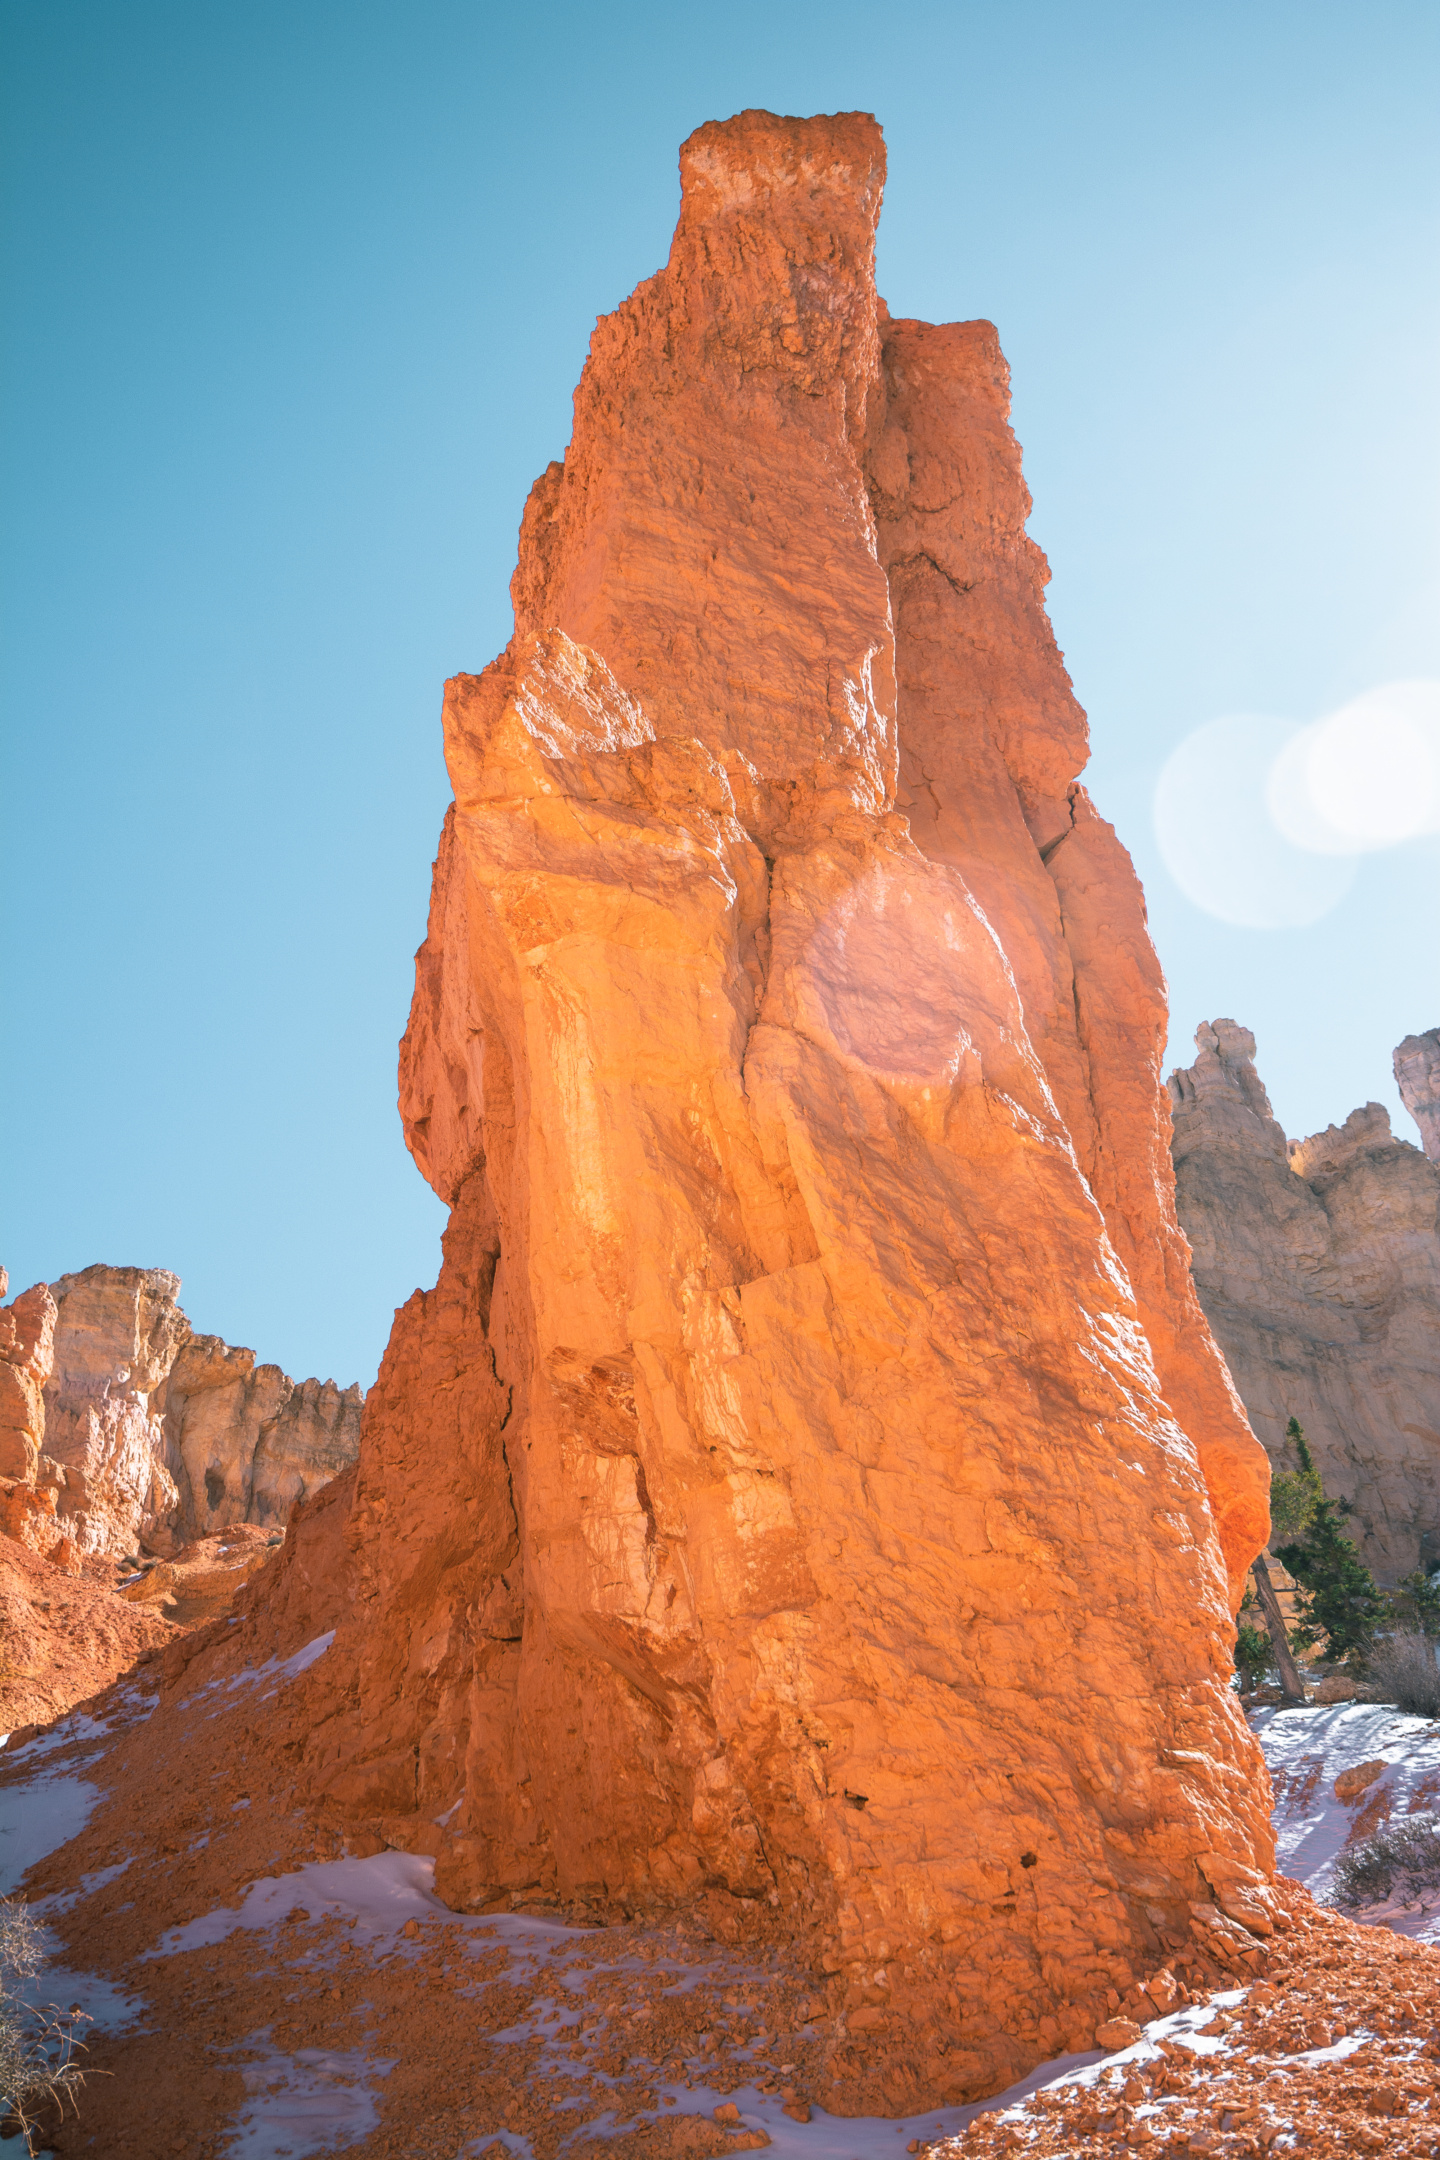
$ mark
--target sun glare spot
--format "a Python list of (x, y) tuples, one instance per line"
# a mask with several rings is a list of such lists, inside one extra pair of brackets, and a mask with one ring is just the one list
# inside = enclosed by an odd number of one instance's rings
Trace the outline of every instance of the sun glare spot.
[(1278, 828), (1297, 845), (1321, 853), (1346, 854), (1386, 848), (1440, 828), (1440, 683), (1422, 681), (1387, 685), (1370, 691), (1300, 731), (1275, 763), (1266, 789), (1267, 806)]
[(1381, 685), (1304, 727), (1263, 715), (1231, 715), (1204, 723), (1183, 740), (1163, 767), (1154, 796), (1154, 828), (1165, 866), (1191, 902), (1222, 921), (1251, 929), (1303, 927), (1320, 920), (1347, 894), (1358, 857), (1440, 831), (1440, 681), (1424, 680)]
[(1161, 772), (1154, 798), (1154, 826), (1159, 847), (1169, 873), (1191, 902), (1222, 921), (1242, 928), (1300, 928), (1319, 920), (1343, 898), (1355, 876), (1352, 858), (1308, 852), (1277, 832), (1266, 805), (1266, 785), (1272, 767), (1298, 731), (1287, 723), (1262, 715), (1230, 715), (1202, 724), (1179, 745)]

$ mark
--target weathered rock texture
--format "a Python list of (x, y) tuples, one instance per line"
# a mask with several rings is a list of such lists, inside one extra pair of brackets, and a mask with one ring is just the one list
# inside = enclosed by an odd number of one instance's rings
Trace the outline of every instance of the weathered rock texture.
[(252, 1350), (229, 1347), (219, 1336), (191, 1336), (178, 1354), (166, 1382), (163, 1399), (168, 1444), (180, 1458), (185, 1533), (196, 1537), (233, 1522), (283, 1526), (295, 1504), (357, 1459), (363, 1394), (357, 1384), (341, 1391), (332, 1380), (308, 1379), (296, 1385), (275, 1364), (256, 1365)]
[(125, 1602), (158, 1610), (177, 1626), (192, 1627), (227, 1616), (239, 1592), (272, 1562), (282, 1542), (280, 1534), (246, 1522), (179, 1548), (169, 1559), (153, 1561), (119, 1587)]
[(1394, 1075), (1404, 1104), (1420, 1129), (1424, 1151), (1430, 1159), (1440, 1161), (1440, 1027), (1408, 1037), (1395, 1049), (1393, 1060)]
[(363, 1391), (309, 1379), (297, 1385), (274, 1365), (256, 1366), (253, 1352), (194, 1332), (178, 1302), (179, 1278), (166, 1270), (98, 1266), (30, 1290), (0, 1315), (0, 1476), (40, 1495), (48, 1514), (12, 1494), (10, 1513), (40, 1527), (25, 1540), (47, 1550), (61, 1531), (83, 1552), (165, 1551), (235, 1523), (283, 1526), (296, 1502), (356, 1460)]
[[(44, 1392), (53, 1367), (56, 1305), (47, 1285), (36, 1284), (0, 1309), (0, 1535), (67, 1570), (75, 1564), (74, 1542), (57, 1519), (57, 1499), (65, 1474), (43, 1450), (45, 1430)], [(0, 1267), (0, 1300), (8, 1291), (8, 1272)]]
[(1387, 1111), (1374, 1102), (1307, 1140), (1287, 1142), (1254, 1065), (1255, 1039), (1249, 1031), (1223, 1018), (1198, 1029), (1196, 1063), (1171, 1074), (1177, 1195), (1199, 1295), (1259, 1438), (1279, 1464), (1289, 1417), (1299, 1417), (1329, 1490), (1352, 1501), (1356, 1542), (1381, 1581), (1392, 1582), (1421, 1564), (1440, 1564), (1440, 1169), (1413, 1146), (1392, 1136)]
[(82, 1551), (106, 1552), (165, 1537), (180, 1514), (181, 1496), (167, 1465), (163, 1422), (151, 1399), (164, 1380), (189, 1327), (176, 1302), (180, 1279), (167, 1270), (95, 1266), (62, 1278), (50, 1287), (57, 1306), (54, 1370), (45, 1391), (47, 1452), (65, 1472), (60, 1512), (71, 1520)]
[(1195, 1299), (1175, 1216), (1160, 1065), (1164, 993), (1130, 860), (1077, 784), (1086, 731), (1050, 631), (995, 331), (889, 320), (872, 283), (884, 150), (873, 120), (742, 115), (684, 145), (682, 210), (668, 265), (595, 330), (567, 455), (538, 481), (523, 517), (512, 645), (485, 673), (449, 684), (443, 725), (452, 787), (400, 1077), (408, 1142), (452, 1213), (439, 1284), (404, 1307), (368, 1405), (352, 1513), (350, 1614), (322, 1667), (304, 1775), (343, 1817), (437, 1854), (440, 1895), (469, 1908), (550, 1899), (600, 1912), (696, 1907), (720, 1930), (806, 1929), (841, 2015), (832, 2104), (889, 2106), (992, 2089), (1028, 2061), (1089, 2042), (1109, 1988), (1125, 1986), (1212, 1891), (1262, 1929), (1271, 1847), (1263, 1769), (1230, 1690), (1230, 1597), (1266, 1533), (1266, 1471)]
[[(15, 1298), (11, 1304), (0, 1309), (0, 1478), (35, 1484), (45, 1432), (44, 1390), (53, 1366), (56, 1306), (47, 1286), (39, 1283)], [(8, 1273), (0, 1267), (0, 1301), (8, 1294)]]

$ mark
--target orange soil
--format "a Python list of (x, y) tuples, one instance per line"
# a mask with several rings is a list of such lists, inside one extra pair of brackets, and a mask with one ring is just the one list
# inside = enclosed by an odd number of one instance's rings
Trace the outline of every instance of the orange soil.
[[(706, 2084), (719, 2094), (759, 2080), (802, 2112), (831, 2088), (838, 2053), (866, 2049), (865, 2036), (845, 2033), (818, 1974), (783, 1930), (742, 1952), (715, 1941), (697, 1919), (666, 1928), (625, 1924), (558, 1938), (532, 1975), (516, 1975), (492, 1920), (436, 1917), (405, 1936), (372, 1940), (297, 1900), (285, 1924), (163, 1957), (147, 1957), (165, 1931), (239, 1900), (244, 1885), (341, 1854), (344, 1836), (297, 1800), (292, 1776), (310, 1697), (304, 1677), (281, 1688), (263, 1677), (234, 1685), (242, 1646), (220, 1626), (174, 1642), (163, 1666), (90, 1706), (111, 1724), (109, 1739), (50, 1750), (47, 1772), (75, 1766), (104, 1793), (84, 1832), (32, 1871), (26, 1894), (74, 1893), (84, 1877), (129, 1863), (53, 1919), (66, 1967), (104, 1975), (144, 2001), (133, 2029), (92, 2039), (93, 2083), (50, 2142), (58, 2155), (144, 2153), (147, 2160), (217, 2160), (230, 2141), (250, 2076), (290, 2077), (302, 2050), (321, 2050), (393, 2066), (372, 2080), (377, 2126), (342, 2149), (374, 2160), (449, 2159), (502, 2128), (528, 2139), (536, 2160), (567, 2154), (665, 2156), (739, 2149), (764, 2133), (668, 2112), (660, 2084)], [(934, 2150), (954, 2155), (1028, 2149), (1047, 2155), (1104, 2153), (1145, 2140), (1133, 2109), (1161, 2092), (1172, 2096), (1158, 2149), (1246, 2155), (1266, 2150), (1279, 2122), (1295, 2126), (1307, 2154), (1435, 2152), (1440, 2118), (1431, 2114), (1440, 2024), (1440, 1954), (1320, 1912), (1297, 1886), (1279, 1884), (1291, 1926), (1264, 1944), (1235, 1932), (1170, 1946), (1182, 2000), (1245, 1984), (1251, 2006), (1227, 2017), (1224, 2051), (1202, 2061), (1177, 2046), (1163, 2066), (1110, 2075), (1103, 2129), (1094, 2092), (1039, 2096), (1016, 2117), (988, 2116)], [(519, 2039), (502, 2037), (547, 1996), (580, 2013), (566, 2031)], [(1344, 2062), (1295, 2063), (1295, 2053), (1362, 2029), (1374, 2036)], [(24, 1747), (0, 1758), (0, 1794), (34, 1767)], [(623, 2123), (620, 2138), (575, 2132), (607, 2110)], [(1148, 2014), (1135, 1990), (1112, 2008)], [(695, 1983), (685, 1994), (663, 1992), (688, 1973)]]

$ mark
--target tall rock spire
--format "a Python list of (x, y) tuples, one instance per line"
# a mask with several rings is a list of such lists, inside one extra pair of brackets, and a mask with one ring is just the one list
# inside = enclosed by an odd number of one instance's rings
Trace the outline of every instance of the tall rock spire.
[(837, 2021), (831, 2106), (891, 2109), (990, 2091), (1042, 2057), (1089, 2044), (1109, 1991), (1153, 1969), (1212, 1893), (1261, 1927), (1272, 1848), (1260, 1758), (1231, 1691), (1231, 1600), (1266, 1532), (1266, 1470), (1194, 1298), (1175, 1216), (1160, 1058), (1164, 993), (1131, 863), (1078, 785), (1086, 731), (1050, 631), (995, 331), (889, 321), (873, 282), (884, 146), (868, 115), (789, 120), (753, 111), (690, 137), (670, 262), (595, 329), (567, 454), (539, 480), (524, 514), (510, 647), (446, 689), (447, 815), (400, 1076), (408, 1143), (452, 1213), (439, 1284), (402, 1310), (366, 1414), (351, 1536), (355, 1601), (321, 1677), (335, 1698), (308, 1751), (309, 1784), (343, 1817), (433, 1852), (440, 1895), (468, 1909), (695, 1910), (725, 1936), (784, 1929), (808, 1943)]

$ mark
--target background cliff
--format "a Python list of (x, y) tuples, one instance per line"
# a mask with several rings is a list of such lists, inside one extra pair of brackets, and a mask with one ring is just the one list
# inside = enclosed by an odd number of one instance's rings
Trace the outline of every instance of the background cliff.
[[(1177, 1199), (1198, 1292), (1256, 1433), (1280, 1465), (1287, 1420), (1298, 1416), (1329, 1490), (1353, 1503), (1352, 1534), (1380, 1581), (1389, 1585), (1418, 1566), (1440, 1566), (1440, 1165), (1391, 1132), (1387, 1110), (1373, 1102), (1307, 1139), (1286, 1141), (1255, 1066), (1255, 1037), (1230, 1019), (1219, 1019), (1198, 1029), (1196, 1063), (1171, 1073)], [(1401, 1092), (1427, 1137), (1434, 1132), (1434, 1075), (1440, 1067), (1440, 1043), (1435, 1032), (1403, 1042), (1394, 1055)]]
[(234, 1523), (283, 1528), (294, 1506), (357, 1459), (363, 1392), (310, 1378), (297, 1385), (275, 1365), (256, 1365), (254, 1352), (193, 1331), (178, 1301), (180, 1279), (168, 1270), (98, 1265), (28, 1290), (0, 1311), (0, 1484), (8, 1481), (6, 1522), (46, 1553), (61, 1536), (80, 1554), (165, 1553)]

